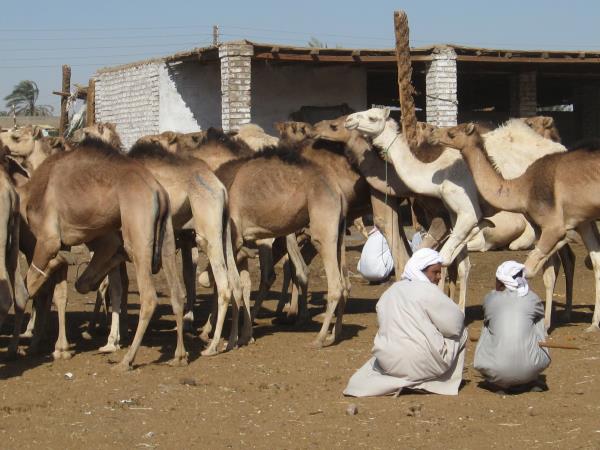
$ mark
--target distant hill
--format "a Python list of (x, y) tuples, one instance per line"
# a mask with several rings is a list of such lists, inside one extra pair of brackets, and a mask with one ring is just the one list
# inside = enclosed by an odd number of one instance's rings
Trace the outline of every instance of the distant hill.
[[(16, 118), (17, 126), (23, 126), (31, 124), (36, 125), (41, 125), (48, 126), (54, 128), (58, 128), (59, 124), (60, 116), (17, 116)], [(0, 117), (0, 128), (12, 128), (14, 123), (13, 117)]]

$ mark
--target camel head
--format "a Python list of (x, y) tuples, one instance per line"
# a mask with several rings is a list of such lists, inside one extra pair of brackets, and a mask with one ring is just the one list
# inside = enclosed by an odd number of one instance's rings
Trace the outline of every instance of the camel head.
[(345, 122), (345, 127), (351, 130), (355, 129), (365, 136), (371, 137), (375, 137), (381, 134), (385, 128), (386, 122), (390, 113), (390, 108), (373, 108), (368, 110), (355, 113), (348, 115)]
[(274, 124), (279, 133), (281, 142), (289, 144), (300, 142), (305, 139), (313, 137), (314, 133), (313, 126), (307, 122), (290, 121), (280, 122)]
[(536, 116), (522, 119), (527, 125), (537, 133), (543, 137), (551, 140), (560, 144), (561, 140), (558, 130), (555, 125), (554, 118), (547, 116)]
[(474, 144), (483, 146), (483, 140), (474, 123), (464, 123), (453, 127), (441, 127), (432, 131), (428, 139), (428, 142), (433, 145), (441, 145), (461, 150)]
[(347, 116), (343, 116), (332, 120), (324, 120), (315, 124), (313, 128), (315, 139), (322, 139), (331, 141), (348, 143), (354, 134), (358, 133), (357, 131), (351, 130), (344, 126)]
[(35, 146), (35, 142), (43, 137), (42, 129), (40, 127), (28, 125), (24, 127), (13, 129), (0, 133), (0, 142), (7, 147), (11, 156), (26, 158), (33, 152)]
[(144, 136), (138, 139), (135, 143), (155, 143), (160, 145), (166, 150), (171, 153), (178, 153), (179, 139), (182, 134), (172, 131), (166, 131), (160, 134)]
[(71, 139), (75, 143), (80, 143), (87, 138), (94, 138), (99, 139), (114, 146), (120, 150), (122, 147), (122, 143), (116, 129), (116, 125), (112, 123), (96, 123), (96, 124), (76, 130)]

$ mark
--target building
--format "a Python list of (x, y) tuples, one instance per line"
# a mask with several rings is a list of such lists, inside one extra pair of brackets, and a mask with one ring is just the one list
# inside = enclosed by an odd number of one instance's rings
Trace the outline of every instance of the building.
[[(395, 50), (391, 49), (324, 49), (263, 44), (246, 41), (234, 41), (150, 60), (99, 70), (96, 75), (95, 99), (96, 121), (116, 123), (125, 145), (129, 146), (140, 136), (170, 130), (185, 132), (196, 131), (212, 126), (233, 130), (245, 123), (254, 122), (273, 134), (275, 122), (293, 117), (310, 121), (338, 116), (349, 109), (360, 110), (376, 105), (399, 106)], [(515, 116), (550, 115), (554, 117), (564, 142), (600, 135), (600, 52), (498, 50), (447, 45), (411, 49), (417, 118), (442, 126), (472, 120), (483, 120), (498, 123)]]

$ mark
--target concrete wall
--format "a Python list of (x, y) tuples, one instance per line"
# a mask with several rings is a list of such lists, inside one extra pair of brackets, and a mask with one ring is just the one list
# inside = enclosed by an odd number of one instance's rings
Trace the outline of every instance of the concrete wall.
[(366, 69), (362, 67), (336, 66), (322, 67), (296, 64), (288, 66), (271, 66), (253, 62), (252, 73), (252, 98), (251, 121), (263, 127), (267, 133), (278, 135), (273, 126), (274, 122), (289, 120), (288, 115), (304, 105), (319, 106), (328, 106), (346, 103), (356, 111), (367, 109), (367, 95), (366, 88), (367, 84)]
[(212, 126), (221, 127), (221, 110), (220, 71), (218, 63), (209, 63), (185, 62), (175, 64), (161, 65), (159, 69), (159, 91), (160, 95), (159, 114), (159, 132), (168, 131), (190, 132), (202, 130)]
[(140, 136), (157, 133), (159, 129), (159, 62), (146, 64), (98, 74), (96, 81), (96, 122), (111, 122), (116, 124), (123, 143), (126, 148), (130, 147)]

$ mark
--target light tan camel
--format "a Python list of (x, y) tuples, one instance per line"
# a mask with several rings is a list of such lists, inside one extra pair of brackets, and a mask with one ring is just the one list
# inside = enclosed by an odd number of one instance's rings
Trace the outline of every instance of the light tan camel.
[[(50, 156), (38, 167), (29, 183), (21, 188), (21, 212), (37, 240), (31, 264), (27, 273), (27, 289), (33, 296), (62, 262), (58, 254), (62, 246), (69, 246), (85, 243), (95, 252), (89, 265), (75, 284), (77, 291), (84, 293), (97, 288), (105, 274), (128, 256), (134, 262), (140, 295), (140, 318), (132, 345), (118, 367), (122, 369), (129, 368), (141, 343), (142, 338), (154, 310), (157, 299), (151, 275), (159, 270), (161, 261), (171, 288), (171, 299), (177, 323), (177, 346), (172, 364), (176, 365), (186, 363), (187, 358), (183, 342), (182, 318), (183, 308), (183, 290), (177, 279), (175, 263), (175, 243), (166, 192), (145, 168), (122, 155), (113, 147), (99, 140), (86, 139), (73, 151)], [(85, 186), (86, 202), (81, 202), (81, 186)], [(64, 305), (58, 305), (59, 317), (64, 317)], [(65, 337), (64, 347), (56, 350), (67, 352)], [(117, 232), (121, 229), (122, 241)]]
[[(369, 150), (371, 146), (354, 130), (349, 130), (344, 127), (344, 116), (335, 120), (323, 121), (315, 125), (315, 133), (319, 138), (338, 140), (345, 143), (354, 160), (372, 187), (393, 196), (400, 194), (406, 196), (412, 194), (393, 170), (386, 170), (385, 162)], [(524, 241), (530, 236), (521, 229), (532, 228), (522, 215), (504, 211), (485, 219), (492, 223), (494, 227), (485, 227), (477, 236), (482, 239), (486, 239), (477, 250), (482, 251), (488, 250), (485, 245), (511, 245), (513, 236), (522, 247), (530, 248), (535, 241), (535, 234), (532, 240)], [(435, 247), (449, 230), (449, 219), (445, 209), (439, 200), (426, 197), (417, 197), (418, 205), (428, 213), (423, 223), (431, 225), (423, 241), (422, 246)], [(546, 326), (550, 326), (550, 314), (559, 261), (557, 257), (548, 266), (544, 272), (544, 282), (546, 289)], [(470, 267), (469, 258), (463, 257), (459, 262), (456, 275), (460, 281), (459, 304), (463, 309), (466, 302), (466, 288)], [(564, 262), (567, 288), (567, 316), (572, 297), (573, 273), (573, 257), (570, 249), (565, 248), (561, 256)], [(499, 142), (506, 141), (506, 151), (521, 151), (520, 147), (514, 150), (507, 142), (522, 141), (513, 134), (521, 132), (519, 124), (512, 126), (493, 135), (494, 147), (498, 148)], [(431, 135), (435, 127), (419, 122), (417, 129), (419, 146)], [(506, 170), (515, 173), (518, 169), (505, 163)], [(561, 149), (551, 145), (548, 151), (558, 151)], [(454, 280), (451, 276), (450, 288), (452, 293)], [(503, 140), (497, 135), (504, 132)]]
[(279, 144), (279, 139), (266, 133), (263, 128), (255, 124), (244, 124), (239, 129), (232, 137), (235, 140), (241, 140), (253, 150), (258, 151), (270, 146), (275, 146)]
[[(336, 119), (322, 121), (314, 125), (314, 134), (316, 138), (340, 142), (344, 143), (348, 157), (359, 170), (374, 191), (379, 192), (385, 204), (400, 198), (405, 198), (415, 195), (399, 177), (392, 167), (387, 166), (385, 160), (380, 158), (375, 152), (371, 151), (371, 145), (357, 130), (350, 130), (345, 127), (346, 115)], [(446, 210), (441, 201), (434, 198), (419, 196), (416, 201), (424, 214), (423, 221), (428, 230), (421, 246), (435, 248), (443, 241), (450, 228), (449, 218)], [(470, 263), (467, 252), (463, 251), (456, 260), (457, 265), (456, 274), (460, 280), (459, 303), (463, 311), (466, 303), (467, 281), (470, 268)], [(397, 269), (397, 278), (403, 273)], [(381, 223), (376, 220), (376, 226), (381, 227)]]
[[(19, 197), (14, 187), (9, 174), (9, 163), (7, 159), (8, 149), (0, 147), (0, 328), (2, 325), (10, 308), (14, 305), (15, 311), (24, 309), (27, 297), (23, 289), (17, 288), (15, 277), (21, 273), (17, 274), (18, 266), (19, 236)], [(18, 332), (17, 324), (15, 320), (15, 328)]]
[[(239, 250), (243, 242), (288, 235), (309, 225), (312, 239), (322, 257), (328, 281), (327, 308), (322, 328), (312, 345), (319, 347), (333, 343), (340, 338), (343, 314), (348, 293), (344, 272), (344, 237), (346, 208), (344, 196), (335, 180), (315, 164), (298, 155), (295, 149), (273, 148), (256, 154), (253, 158), (235, 160), (221, 166), (216, 173), (228, 188), (230, 213), (232, 225), (232, 239), (235, 250)], [(246, 262), (242, 261), (240, 268), (245, 304), (248, 308), (251, 283)], [(336, 320), (330, 335), (328, 330), (335, 312)]]
[[(227, 309), (234, 287), (239, 293), (237, 301), (241, 300), (241, 288), (230, 241), (231, 236), (228, 230), (227, 190), (205, 163), (197, 159), (168, 153), (157, 143), (140, 143), (132, 147), (128, 156), (138, 161), (148, 169), (166, 190), (169, 195), (174, 230), (191, 227), (195, 232), (197, 244), (208, 257), (216, 286), (218, 311), (217, 324), (213, 339), (209, 347), (202, 352), (203, 356), (217, 354), (217, 347), (219, 343)], [(233, 314), (234, 323), (228, 343), (228, 350), (238, 345), (237, 327), (237, 315)], [(247, 344), (251, 338), (251, 323), (245, 320), (240, 344)]]
[(536, 246), (530, 253), (525, 263), (526, 276), (530, 277), (536, 274), (553, 253), (570, 241), (575, 230), (580, 234), (590, 254), (596, 282), (596, 301), (594, 313), (589, 331), (597, 331), (600, 318), (600, 243), (597, 238), (592, 221), (600, 217), (600, 201), (595, 194), (594, 186), (599, 185), (600, 154), (592, 151), (576, 151), (551, 154), (537, 160), (519, 177), (508, 180), (504, 179), (495, 168), (484, 148), (484, 142), (473, 124), (462, 124), (456, 127), (435, 130), (431, 139), (436, 143), (440, 143), (460, 150), (472, 173), (480, 193), (484, 199), (496, 208), (525, 214), (540, 227), (541, 233)]
[(0, 133), (0, 143), (6, 146), (9, 150), (10, 156), (17, 159), (22, 165), (26, 169), (30, 172), (34, 170), (50, 155), (69, 150), (69, 147), (63, 137), (44, 137), (42, 133), (42, 129), (38, 127), (27, 126), (21, 128), (13, 129), (6, 132)]

